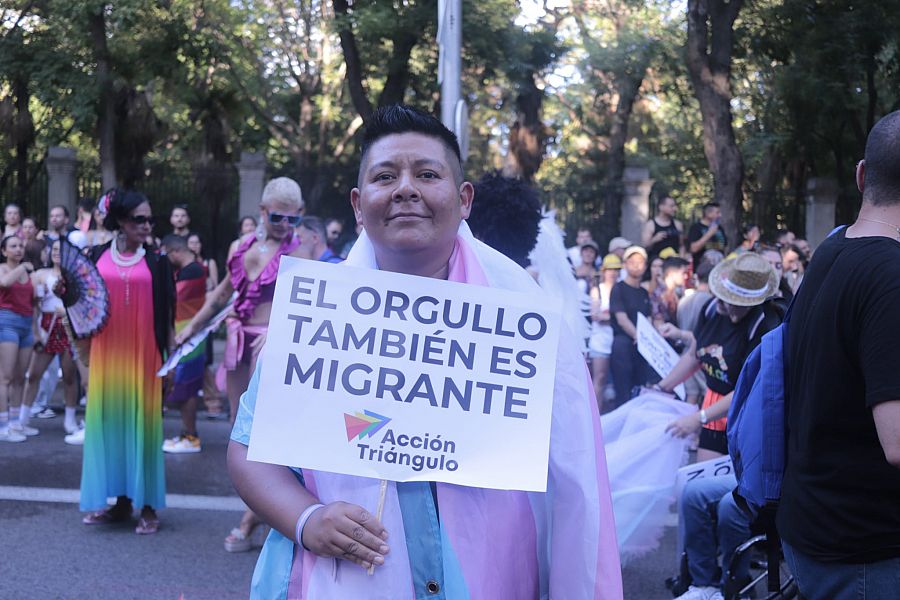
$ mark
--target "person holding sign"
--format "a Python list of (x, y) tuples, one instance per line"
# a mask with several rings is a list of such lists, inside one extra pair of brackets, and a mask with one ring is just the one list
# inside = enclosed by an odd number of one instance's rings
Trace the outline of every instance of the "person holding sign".
[[(658, 384), (658, 388), (668, 392), (699, 369), (703, 371), (707, 387), (701, 410), (675, 420), (666, 429), (680, 438), (700, 431), (697, 461), (702, 462), (727, 455), (726, 418), (737, 379), (746, 358), (765, 333), (775, 328), (783, 318), (784, 308), (770, 299), (777, 290), (778, 282), (774, 269), (759, 254), (745, 253), (717, 264), (709, 274), (709, 289), (713, 296), (702, 308), (693, 335), (665, 323), (660, 330), (664, 336), (683, 339), (690, 346), (669, 374)], [(736, 548), (750, 537), (751, 517), (736, 505), (731, 492), (738, 484), (733, 474), (692, 480), (685, 485), (679, 504), (679, 522), (692, 585), (678, 600), (710, 600), (721, 597), (724, 575)], [(740, 580), (746, 572), (747, 564), (741, 563), (736, 575)], [(721, 553), (723, 569), (718, 568), (717, 558)], [(717, 512), (715, 521), (710, 510)]]
[[(546, 488), (544, 493), (479, 488), (424, 481), (390, 482), (305, 468), (299, 469), (248, 460), (248, 447), (257, 407), (262, 368), (258, 367), (241, 401), (228, 452), (229, 473), (242, 499), (273, 528), (260, 557), (252, 582), (251, 598), (522, 598), (622, 598), (621, 577), (604, 453), (590, 380), (574, 336), (564, 331), (557, 348)], [(475, 239), (464, 222), (473, 203), (473, 186), (464, 180), (456, 137), (435, 118), (405, 106), (390, 106), (377, 110), (367, 124), (357, 187), (350, 192), (356, 219), (365, 228), (345, 263), (355, 267), (540, 294), (538, 286), (522, 268)], [(266, 350), (265, 361), (284, 361), (274, 346)], [(384, 499), (383, 517), (377, 517), (379, 491)]]

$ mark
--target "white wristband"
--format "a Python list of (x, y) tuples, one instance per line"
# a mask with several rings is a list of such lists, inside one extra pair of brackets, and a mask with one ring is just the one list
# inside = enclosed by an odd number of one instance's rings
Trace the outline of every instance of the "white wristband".
[(311, 515), (317, 510), (325, 506), (322, 504), (319, 503), (311, 505), (305, 509), (298, 519), (295, 528), (295, 543), (308, 550), (302, 542), (302, 537), (303, 529)]
[(699, 411), (700, 422), (703, 426), (709, 422), (709, 419), (704, 408)]

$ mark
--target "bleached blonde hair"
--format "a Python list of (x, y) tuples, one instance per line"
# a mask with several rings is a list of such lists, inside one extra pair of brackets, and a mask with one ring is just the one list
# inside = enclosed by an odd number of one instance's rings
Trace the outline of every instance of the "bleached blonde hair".
[(300, 211), (304, 208), (304, 202), (300, 187), (297, 182), (292, 179), (285, 177), (278, 177), (269, 181), (263, 190), (260, 205), (267, 208), (275, 201), (280, 201), (293, 206)]

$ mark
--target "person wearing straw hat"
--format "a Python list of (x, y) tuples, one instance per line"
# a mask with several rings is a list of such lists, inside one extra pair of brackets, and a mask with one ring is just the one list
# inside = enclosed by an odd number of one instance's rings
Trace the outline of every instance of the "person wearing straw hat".
[(700, 431), (698, 462), (727, 454), (726, 435), (726, 418), (736, 381), (745, 360), (762, 336), (780, 323), (784, 310), (774, 300), (767, 302), (777, 291), (778, 280), (774, 270), (765, 259), (754, 253), (746, 253), (715, 265), (709, 276), (709, 289), (713, 296), (700, 313), (697, 325), (693, 333), (681, 331), (669, 325), (661, 328), (663, 335), (684, 340), (690, 346), (669, 374), (659, 382), (658, 387), (667, 393), (699, 369), (703, 371), (707, 386), (701, 410), (672, 422), (666, 429), (679, 438)]
[[(242, 399), (228, 449), (229, 472), (240, 496), (273, 529), (262, 551), (251, 584), (251, 598), (381, 598), (399, 600), (418, 598), (590, 598), (620, 600), (623, 594), (610, 491), (599, 417), (578, 340), (563, 326), (556, 361), (547, 492), (543, 493), (478, 488), (423, 481), (394, 482), (256, 462), (246, 459), (261, 374), (258, 366)], [(351, 266), (532, 293), (540, 290), (531, 276), (514, 262), (475, 239), (465, 221), (473, 203), (473, 186), (464, 179), (456, 136), (432, 116), (405, 106), (395, 105), (378, 109), (366, 123), (358, 182), (349, 196), (357, 221), (365, 227), (345, 262)]]
[[(657, 385), (663, 391), (669, 391), (701, 368), (707, 385), (701, 410), (673, 421), (666, 430), (680, 438), (701, 431), (697, 460), (702, 461), (726, 454), (725, 419), (739, 372), (747, 356), (764, 334), (778, 325), (783, 317), (782, 307), (769, 299), (776, 293), (778, 280), (773, 268), (758, 254), (746, 253), (717, 264), (709, 274), (709, 289), (713, 296), (702, 309), (693, 334), (665, 325), (660, 329), (664, 336), (683, 338), (690, 346), (668, 376)], [(736, 548), (750, 536), (750, 517), (735, 504), (731, 492), (738, 484), (731, 474), (689, 481), (683, 490), (679, 504), (679, 539), (686, 556), (692, 586), (676, 600), (717, 600), (723, 597), (720, 591), (724, 569), (719, 569), (717, 557), (721, 555), (723, 565), (729, 565)], [(741, 579), (746, 572), (746, 564), (739, 564), (732, 574)], [(716, 520), (709, 510), (714, 506)]]

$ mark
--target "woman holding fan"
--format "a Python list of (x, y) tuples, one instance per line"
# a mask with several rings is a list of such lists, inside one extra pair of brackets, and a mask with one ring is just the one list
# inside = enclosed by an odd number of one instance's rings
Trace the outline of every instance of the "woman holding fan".
[(64, 388), (65, 415), (64, 428), (67, 435), (75, 434), (78, 430), (75, 416), (78, 399), (77, 369), (71, 352), (69, 339), (64, 326), (65, 310), (62, 299), (56, 295), (55, 288), (62, 278), (60, 266), (61, 240), (56, 240), (52, 245), (50, 255), (52, 267), (40, 269), (33, 274), (32, 279), (39, 304), (39, 337), (36, 341), (29, 368), (24, 391), (24, 405), (28, 407), (32, 405), (40, 387), (41, 378), (54, 357), (59, 356)]
[[(134, 504), (142, 507), (136, 534), (154, 534), (160, 526), (156, 510), (165, 506), (165, 483), (162, 447), (162, 382), (156, 375), (171, 338), (173, 325), (174, 285), (169, 260), (144, 247), (144, 241), (152, 236), (153, 219), (148, 198), (136, 191), (114, 189), (101, 198), (100, 207), (106, 229), (115, 233), (112, 242), (92, 248), (91, 255), (108, 290), (110, 307), (108, 324), (91, 340), (90, 364), (80, 504), (83, 511), (92, 511), (82, 519), (87, 526), (130, 520)], [(118, 499), (110, 508), (105, 500), (112, 495)], [(139, 326), (152, 321), (153, 327)]]

